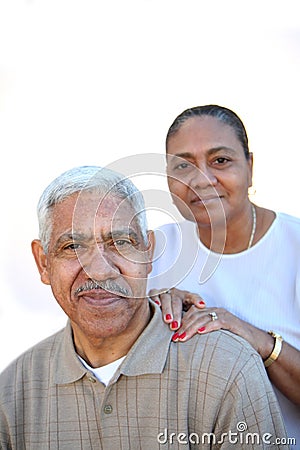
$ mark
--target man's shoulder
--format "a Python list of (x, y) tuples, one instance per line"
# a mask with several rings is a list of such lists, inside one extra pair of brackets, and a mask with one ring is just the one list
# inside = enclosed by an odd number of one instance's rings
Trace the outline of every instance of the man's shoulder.
[(229, 347), (228, 350), (232, 349), (233, 354), (239, 353), (242, 350), (252, 353), (257, 354), (256, 350), (243, 338), (229, 331), (221, 329), (221, 330), (212, 331), (212, 332), (199, 335), (199, 334), (195, 335), (192, 339), (184, 342), (186, 344), (190, 343), (191, 346), (198, 347), (205, 347), (209, 345), (209, 347), (220, 348), (225, 348)]
[(3, 387), (12, 382), (18, 375), (22, 373), (22, 377), (27, 377), (31, 376), (33, 372), (41, 373), (44, 365), (49, 363), (56, 349), (63, 337), (64, 329), (46, 338), (27, 350), (14, 360), (8, 366), (0, 375), (0, 392), (3, 392)]
[(227, 380), (238, 375), (241, 371), (248, 370), (250, 366), (258, 366), (263, 368), (261, 357), (251, 345), (244, 339), (226, 330), (219, 330), (206, 334), (196, 335), (191, 339), (183, 343), (178, 343), (180, 358), (186, 359), (186, 364), (200, 371), (208, 372), (212, 375), (220, 376)]

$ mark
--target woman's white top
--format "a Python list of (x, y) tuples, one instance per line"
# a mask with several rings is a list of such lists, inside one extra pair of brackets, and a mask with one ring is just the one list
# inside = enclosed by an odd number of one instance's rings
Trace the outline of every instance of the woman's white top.
[[(155, 231), (156, 241), (153, 269), (149, 277), (148, 288), (168, 288), (175, 287), (199, 294), (205, 301), (208, 307), (223, 307), (242, 319), (266, 331), (272, 330), (282, 335), (284, 340), (300, 350), (300, 219), (279, 212), (270, 228), (260, 241), (247, 250), (236, 254), (218, 254), (210, 251), (199, 240), (195, 223), (186, 221), (164, 225)], [(281, 405), (289, 437), (297, 438), (297, 448), (300, 448), (300, 407), (297, 407), (275, 389)]]

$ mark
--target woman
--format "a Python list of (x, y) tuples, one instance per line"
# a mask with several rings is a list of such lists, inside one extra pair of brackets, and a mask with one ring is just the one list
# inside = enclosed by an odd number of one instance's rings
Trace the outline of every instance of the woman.
[[(219, 329), (228, 330), (246, 339), (261, 355), (270, 379), (278, 395), (289, 436), (296, 438), (300, 449), (300, 344), (300, 219), (259, 207), (251, 203), (248, 197), (248, 190), (252, 183), (252, 172), (253, 156), (249, 151), (246, 131), (239, 117), (231, 110), (215, 105), (207, 105), (186, 110), (176, 118), (170, 128), (166, 139), (168, 184), (175, 205), (186, 220), (179, 224), (168, 224), (158, 229), (156, 255), (149, 285), (151, 297), (157, 302), (161, 303), (164, 319), (175, 332), (173, 341), (185, 341), (196, 333), (204, 334)], [(182, 304), (188, 309), (181, 321)]]

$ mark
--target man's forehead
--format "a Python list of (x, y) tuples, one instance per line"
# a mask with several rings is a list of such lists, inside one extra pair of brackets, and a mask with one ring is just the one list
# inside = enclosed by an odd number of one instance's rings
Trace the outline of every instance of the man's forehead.
[(111, 217), (116, 216), (120, 221), (125, 212), (133, 211), (134, 209), (130, 201), (126, 198), (122, 198), (112, 193), (104, 194), (97, 191), (81, 191), (71, 195), (55, 205), (53, 208), (53, 214), (56, 220), (63, 215), (67, 220), (67, 216), (72, 215), (79, 220), (79, 218), (88, 218), (92, 219), (99, 215), (103, 217)]
[(130, 205), (128, 198), (123, 198), (111, 192), (105, 192), (94, 190), (90, 191), (88, 190), (86, 191), (84, 190), (77, 193), (75, 197), (76, 201), (74, 206), (76, 209), (81, 208), (86, 208), (86, 207), (99, 209), (100, 208), (117, 208), (121, 204), (125, 204)]
[(124, 199), (112, 194), (104, 195), (94, 191), (83, 191), (69, 197), (55, 207), (54, 224), (64, 223), (66, 227), (65, 232), (67, 233), (72, 230), (75, 234), (85, 233), (95, 233), (99, 234), (100, 230), (105, 233), (111, 233), (129, 230), (137, 232), (139, 228), (136, 219), (136, 212), (128, 199)]
[(136, 215), (136, 213), (132, 205), (127, 198), (123, 199), (113, 195), (108, 195), (104, 197), (93, 195), (92, 197), (84, 196), (78, 199), (75, 205), (73, 215), (74, 219), (79, 221), (82, 219), (106, 223), (106, 222), (110, 222), (119, 227), (122, 224), (128, 225)]

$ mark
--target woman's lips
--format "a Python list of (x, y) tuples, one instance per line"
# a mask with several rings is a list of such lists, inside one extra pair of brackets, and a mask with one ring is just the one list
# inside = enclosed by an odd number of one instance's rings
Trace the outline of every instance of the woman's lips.
[(222, 197), (217, 195), (205, 196), (200, 196), (200, 195), (195, 197), (191, 200), (191, 204), (196, 205), (206, 204), (217, 201), (220, 201)]

